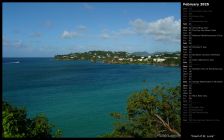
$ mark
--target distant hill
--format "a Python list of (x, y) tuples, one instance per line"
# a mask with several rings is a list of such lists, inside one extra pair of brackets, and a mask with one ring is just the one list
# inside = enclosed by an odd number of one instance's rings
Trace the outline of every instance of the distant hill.
[(173, 52), (169, 52), (165, 51), (163, 52), (159, 52), (149, 53), (145, 51), (141, 52), (135, 52), (131, 53), (131, 55), (140, 56), (144, 56), (155, 55), (168, 54), (180, 54), (180, 52), (179, 51)]
[(150, 54), (150, 53), (143, 51), (145, 52), (133, 52), (132, 55), (139, 56), (149, 56)]
[[(57, 60), (86, 60), (90, 61), (94, 63), (99, 62), (111, 64), (151, 64), (155, 65), (155, 64), (159, 65), (168, 66), (180, 66), (180, 53), (176, 52), (160, 52), (152, 54), (150, 54), (147, 52), (136, 52), (131, 54), (123, 51), (116, 52), (108, 51), (88, 51), (90, 52), (76, 53), (72, 53), (65, 55), (56, 55), (55, 58)], [(155, 55), (155, 54), (159, 54), (160, 55)]]
[(163, 52), (155, 52), (150, 55), (155, 55), (168, 54), (180, 54), (180, 51), (170, 52), (165, 51)]

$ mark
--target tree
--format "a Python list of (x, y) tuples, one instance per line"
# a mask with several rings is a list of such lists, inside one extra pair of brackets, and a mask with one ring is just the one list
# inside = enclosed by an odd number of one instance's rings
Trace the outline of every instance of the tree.
[(180, 107), (181, 102), (180, 93), (180, 86), (172, 88), (168, 88), (163, 86), (157, 86), (149, 92), (148, 88), (136, 93), (135, 93), (128, 98), (127, 114), (123, 115), (119, 113), (111, 113), (111, 116), (117, 120), (114, 125), (114, 129), (111, 133), (103, 135), (103, 137), (152, 137), (150, 138), (159, 137), (180, 137), (180, 121), (181, 121), (180, 117), (181, 113), (180, 111), (181, 105)]
[(32, 119), (28, 118), (27, 115), (26, 110), (23, 108), (14, 107), (7, 103), (8, 102), (3, 102), (2, 105), (3, 112), (2, 113), (2, 136), (6, 138), (46, 138), (57, 137), (61, 135), (61, 131), (59, 130), (56, 131), (55, 134), (52, 134), (52, 128), (54, 128), (54, 125), (50, 124), (47, 118), (42, 114), (37, 115), (37, 116)]

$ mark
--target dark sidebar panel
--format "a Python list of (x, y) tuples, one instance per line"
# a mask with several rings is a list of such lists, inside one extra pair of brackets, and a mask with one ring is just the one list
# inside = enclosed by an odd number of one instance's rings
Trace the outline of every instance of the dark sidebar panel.
[(223, 89), (223, 51), (224, 47), (223, 38), (223, 9), (224, 9), (223, 5), (214, 0), (209, 0), (201, 2), (197, 0), (187, 1), (182, 3), (182, 65), (182, 138), (194, 138), (198, 139), (205, 138), (213, 138), (222, 137), (221, 131), (223, 131), (223, 116), (220, 115), (223, 114), (223, 107), (224, 99), (222, 99)]

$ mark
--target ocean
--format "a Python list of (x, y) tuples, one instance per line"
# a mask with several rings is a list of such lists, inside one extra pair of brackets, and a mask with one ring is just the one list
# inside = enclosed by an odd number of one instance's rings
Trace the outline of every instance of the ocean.
[(109, 132), (113, 129), (113, 122), (115, 121), (110, 115), (111, 112), (118, 112), (125, 113), (128, 97), (133, 93), (145, 88), (150, 89), (157, 85), (162, 84), (169, 86), (174, 86), (180, 83), (181, 74), (180, 67), (168, 67), (151, 65), (137, 64), (107, 64), (99, 62), (95, 63), (92, 63), (88, 61), (58, 61), (53, 58), (3, 58), (3, 100), (8, 102), (13, 105), (26, 107), (29, 117), (33, 117), (40, 113), (44, 113), (51, 123), (57, 126), (56, 127), (61, 129), (63, 133), (62, 137), (96, 137), (102, 134)]

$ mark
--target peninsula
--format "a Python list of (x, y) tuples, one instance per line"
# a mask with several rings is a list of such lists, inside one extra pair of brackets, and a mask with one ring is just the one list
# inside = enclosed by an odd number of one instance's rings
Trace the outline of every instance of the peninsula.
[(57, 60), (87, 60), (93, 62), (100, 62), (112, 64), (153, 64), (165, 66), (180, 66), (180, 52), (172, 52), (156, 53), (148, 55), (136, 55), (136, 53), (129, 53), (122, 51), (112, 52), (114, 51), (87, 51), (89, 52), (77, 53), (73, 53), (61, 55), (56, 55), (53, 57)]

